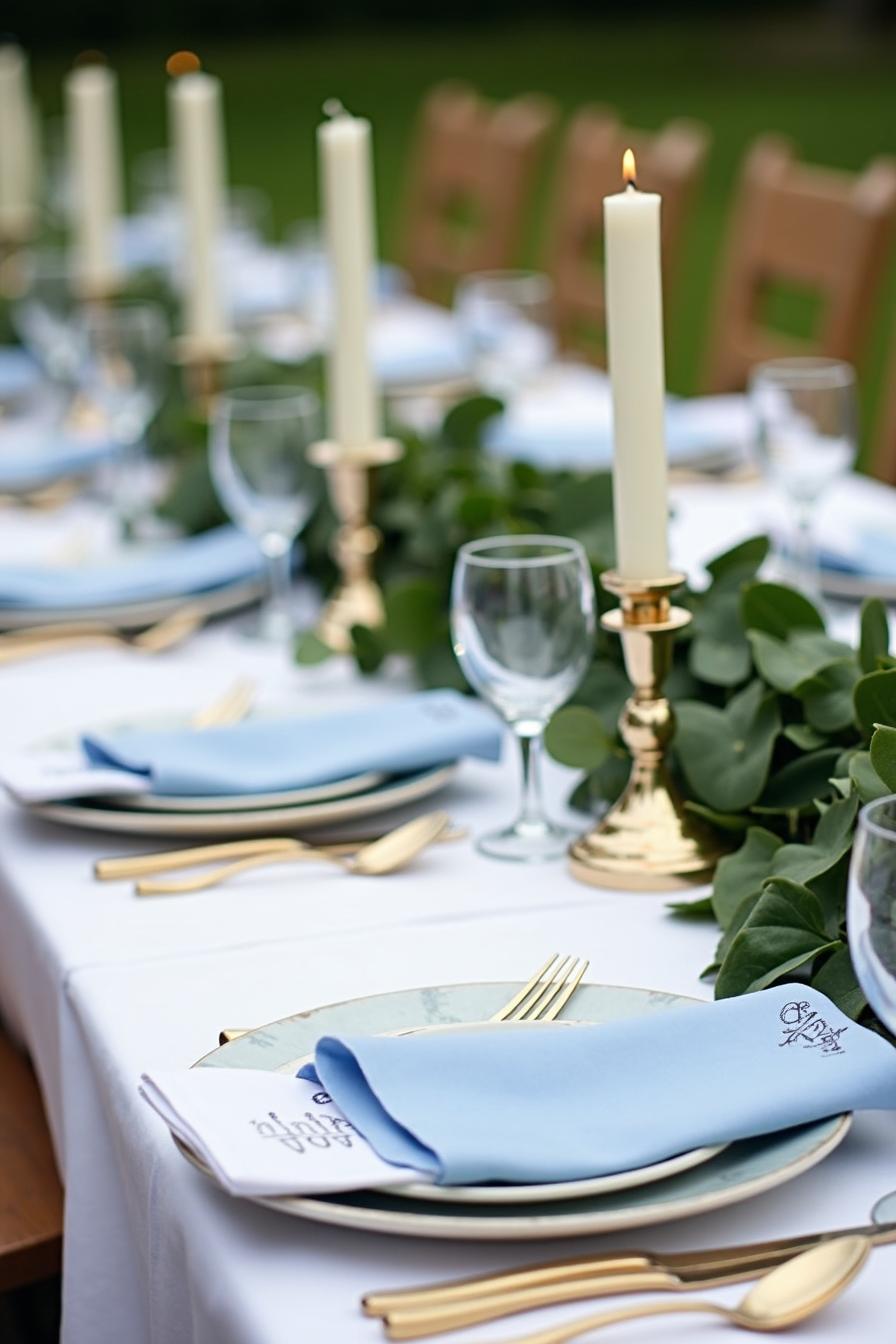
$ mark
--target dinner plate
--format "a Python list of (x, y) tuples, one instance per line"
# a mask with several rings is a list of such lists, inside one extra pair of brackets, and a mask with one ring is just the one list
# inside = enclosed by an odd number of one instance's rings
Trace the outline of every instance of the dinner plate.
[(353, 796), (378, 787), (390, 778), (384, 771), (369, 771), (326, 784), (268, 793), (234, 794), (209, 796), (165, 795), (148, 793), (120, 795), (120, 799), (111, 799), (123, 806), (151, 812), (179, 813), (205, 813), (246, 811), (305, 805)]
[[(721, 1208), (773, 1188), (811, 1168), (833, 1151), (846, 1135), (852, 1117), (841, 1115), (754, 1139), (732, 1143), (711, 1160), (661, 1180), (623, 1190), (561, 1200), (500, 1205), (470, 1202), (457, 1204), (368, 1191), (318, 1197), (259, 1198), (255, 1202), (293, 1216), (358, 1229), (436, 1239), (495, 1240), (551, 1239), (602, 1233), (656, 1224)], [(360, 1032), (375, 1034), (453, 1023), (478, 1023), (488, 1019), (522, 986), (517, 983), (485, 983), (425, 987), (332, 1004), (292, 1016), (240, 1036), (199, 1060), (199, 1067), (252, 1068), (293, 1073), (321, 1035)], [(681, 996), (636, 988), (582, 984), (570, 1006), (578, 1022), (603, 1023), (664, 1010), (688, 1001)], [(181, 1150), (196, 1166), (202, 1164), (180, 1143)]]
[[(608, 1193), (660, 1180), (710, 1160), (729, 1145), (725, 1143), (692, 1149), (659, 1162), (603, 1176), (543, 1184), (504, 1183), (440, 1186), (430, 1182), (410, 1182), (402, 1186), (374, 1187), (377, 1191), (406, 1198), (449, 1203), (514, 1204), (578, 1198), (585, 1195)], [(577, 1024), (567, 1019), (547, 1024), (536, 1021), (483, 1022), (477, 1024), (455, 1023), (401, 1030), (384, 1034), (390, 1036), (401, 1036), (421, 1033), (488, 1030), (563, 1029)], [(313, 1062), (313, 1053), (298, 1062), (292, 1061), (277, 1072), (295, 1073), (303, 1066)]]
[(241, 580), (206, 592), (180, 595), (146, 601), (79, 607), (0, 607), (0, 629), (26, 629), (32, 626), (74, 621), (101, 622), (123, 631), (142, 628), (161, 620), (186, 606), (196, 609), (208, 618), (233, 612), (254, 603), (262, 594), (264, 586), (262, 579)]
[(876, 597), (888, 602), (896, 602), (896, 577), (891, 578), (858, 574), (822, 568), (819, 572), (819, 577), (822, 594), (847, 601), (861, 601), (869, 597)]
[(130, 799), (117, 803), (89, 800), (28, 805), (28, 811), (33, 815), (76, 828), (142, 836), (194, 838), (220, 836), (231, 838), (281, 832), (297, 832), (383, 812), (427, 797), (444, 787), (456, 773), (456, 762), (390, 778), (365, 792), (318, 802), (243, 810), (219, 810), (202, 813), (149, 811), (132, 807)]

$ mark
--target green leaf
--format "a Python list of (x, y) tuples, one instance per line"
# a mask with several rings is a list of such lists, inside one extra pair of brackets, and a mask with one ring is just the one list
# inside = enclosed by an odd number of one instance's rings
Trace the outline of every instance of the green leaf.
[(385, 658), (387, 652), (382, 632), (365, 626), (356, 625), (351, 628), (353, 651), (360, 671), (367, 676), (379, 670)]
[(768, 694), (760, 682), (754, 681), (731, 699), (723, 710), (699, 702), (683, 702), (677, 706), (678, 727), (675, 738), (675, 747), (683, 773), (698, 799), (720, 811), (733, 813), (755, 802), (761, 793), (767, 777), (775, 740), (781, 725), (776, 698)]
[(784, 693), (792, 693), (803, 683), (831, 664), (851, 655), (849, 646), (816, 632), (799, 632), (786, 640), (778, 639), (761, 631), (749, 630), (747, 635), (758, 672), (771, 685)]
[(579, 535), (593, 525), (596, 519), (612, 518), (612, 479), (609, 473), (600, 473), (585, 477), (571, 475), (560, 482), (555, 489), (550, 521), (552, 528), (562, 535)]
[(757, 582), (747, 586), (742, 593), (741, 602), (742, 621), (745, 629), (760, 631), (779, 639), (784, 639), (794, 631), (800, 629), (824, 631), (825, 627), (823, 618), (818, 610), (804, 595), (793, 589), (775, 583)]
[(747, 539), (724, 552), (704, 566), (715, 581), (734, 573), (747, 575), (756, 573), (767, 557), (770, 549), (769, 537), (763, 535), (758, 535)]
[(633, 691), (623, 668), (614, 663), (604, 660), (594, 660), (575, 696), (575, 703), (586, 704), (598, 713), (607, 735), (613, 737), (617, 734), (619, 718), (624, 704)]
[(868, 673), (875, 671), (879, 665), (879, 660), (887, 656), (889, 648), (889, 631), (886, 605), (878, 598), (866, 598), (862, 604), (860, 618), (860, 630), (859, 663), (863, 672)]
[(576, 768), (592, 770), (599, 766), (614, 748), (614, 743), (609, 739), (599, 716), (592, 710), (583, 706), (574, 705), (562, 708), (553, 716), (546, 728), (544, 738), (545, 747), (551, 756), (562, 764)]
[(810, 752), (827, 745), (827, 736), (806, 723), (792, 723), (785, 726), (781, 734), (802, 752)]
[(849, 777), (863, 804), (870, 802), (892, 791), (883, 781), (872, 764), (870, 752), (856, 752), (849, 762)]
[(677, 917), (695, 920), (714, 920), (714, 912), (711, 897), (706, 896), (692, 901), (668, 902), (665, 908)]
[(796, 688), (796, 693), (803, 702), (807, 720), (815, 728), (825, 733), (841, 732), (853, 724), (854, 707), (853, 694), (859, 673), (855, 660), (851, 657), (830, 664)]
[(774, 876), (805, 884), (822, 875), (834, 867), (851, 847), (853, 830), (858, 804), (858, 797), (853, 794), (831, 804), (820, 819), (810, 844), (785, 844), (775, 853), (771, 867)]
[(716, 828), (731, 833), (743, 833), (748, 828), (749, 820), (747, 816), (739, 813), (724, 813), (692, 800), (686, 800), (684, 805), (686, 810), (703, 819)]
[(889, 791), (896, 792), (896, 729), (888, 727), (880, 727), (875, 730), (870, 742), (870, 762), (876, 773)]
[(494, 397), (486, 396), (475, 396), (460, 402), (449, 410), (442, 424), (441, 436), (449, 446), (462, 450), (478, 449), (481, 445), (482, 433), (487, 422), (502, 411), (503, 403)]
[(739, 685), (749, 677), (752, 664), (750, 647), (739, 622), (739, 602), (736, 592), (724, 592), (716, 596), (711, 593), (697, 611), (694, 621), (694, 637), (689, 648), (689, 668), (695, 677), (710, 684), (728, 687)]
[(786, 809), (805, 806), (824, 791), (840, 754), (840, 749), (834, 745), (795, 758), (780, 769), (773, 772), (761, 798), (762, 806), (778, 809)]
[(807, 887), (776, 877), (769, 882), (730, 945), (720, 968), (715, 987), (716, 998), (723, 998), (761, 990), (812, 960), (820, 953), (838, 947), (839, 940), (831, 941), (825, 931), (822, 909), (816, 896)]
[(896, 669), (870, 672), (856, 682), (854, 690), (854, 700), (856, 717), (865, 735), (870, 738), (877, 724), (896, 726)]
[(434, 582), (422, 579), (391, 585), (384, 591), (385, 623), (385, 643), (391, 651), (412, 654), (420, 654), (433, 644), (444, 625), (443, 605), (438, 587)]
[(311, 629), (298, 635), (295, 644), (294, 654), (296, 662), (302, 665), (309, 666), (320, 664), (333, 656), (334, 650), (328, 645)]
[(831, 999), (840, 1010), (853, 1019), (857, 1019), (867, 1006), (867, 1001), (856, 977), (848, 946), (841, 943), (813, 976), (810, 985)]
[(727, 927), (735, 910), (750, 893), (757, 892), (771, 873), (773, 859), (782, 842), (778, 837), (764, 828), (752, 826), (748, 829), (744, 842), (737, 851), (722, 858), (716, 869), (712, 897), (713, 907), (718, 921), (723, 930)]
[(631, 768), (631, 760), (625, 752), (613, 752), (594, 770), (587, 775), (588, 794), (590, 801), (590, 810), (614, 803), (622, 793), (628, 781)]

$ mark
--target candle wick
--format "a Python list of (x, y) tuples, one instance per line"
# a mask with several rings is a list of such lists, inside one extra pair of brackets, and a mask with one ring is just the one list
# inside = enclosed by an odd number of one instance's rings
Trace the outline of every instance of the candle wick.
[(324, 103), (322, 109), (324, 115), (330, 118), (336, 118), (342, 116), (347, 115), (346, 108), (340, 99), (336, 98), (328, 98)]
[(637, 181), (634, 177), (627, 182), (626, 187), (626, 191), (634, 191), (638, 190), (637, 185)]

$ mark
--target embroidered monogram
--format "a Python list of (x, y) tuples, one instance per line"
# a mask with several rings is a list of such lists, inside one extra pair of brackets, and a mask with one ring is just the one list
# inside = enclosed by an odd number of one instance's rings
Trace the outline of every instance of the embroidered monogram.
[(836, 1029), (811, 1008), (807, 1001), (792, 1001), (784, 1005), (779, 1015), (784, 1027), (784, 1039), (779, 1042), (779, 1046), (790, 1046), (799, 1042), (805, 1048), (819, 1048), (824, 1055), (844, 1053), (845, 1049), (840, 1039), (847, 1030), (846, 1026)]

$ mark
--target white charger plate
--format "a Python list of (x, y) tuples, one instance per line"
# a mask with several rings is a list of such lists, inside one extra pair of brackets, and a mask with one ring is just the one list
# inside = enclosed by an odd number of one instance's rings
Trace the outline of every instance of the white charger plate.
[(27, 629), (33, 626), (73, 621), (102, 622), (124, 631), (141, 628), (161, 620), (186, 606), (197, 609), (208, 618), (233, 612), (256, 602), (263, 592), (263, 581), (253, 578), (240, 580), (204, 593), (182, 595), (140, 602), (78, 607), (0, 607), (0, 629)]
[[(394, 1193), (367, 1191), (328, 1196), (263, 1198), (252, 1201), (293, 1216), (356, 1229), (426, 1238), (473, 1240), (538, 1240), (596, 1234), (656, 1224), (721, 1208), (770, 1190), (802, 1173), (828, 1156), (846, 1136), (852, 1117), (841, 1115), (754, 1139), (734, 1142), (709, 1161), (661, 1180), (621, 1190), (547, 1202), (533, 1201), (505, 1205), (411, 1200)], [(215, 1050), (198, 1062), (198, 1067), (251, 1068), (273, 1071), (293, 1072), (323, 1034), (397, 1032), (428, 1026), (487, 1021), (521, 986), (518, 982), (434, 986), (357, 999), (309, 1010), (249, 1032)], [(672, 994), (626, 987), (585, 984), (578, 987), (572, 1006), (577, 1021), (600, 1023), (662, 1011), (690, 1000)], [(211, 1175), (183, 1144), (175, 1141), (186, 1158)]]

